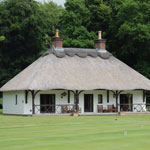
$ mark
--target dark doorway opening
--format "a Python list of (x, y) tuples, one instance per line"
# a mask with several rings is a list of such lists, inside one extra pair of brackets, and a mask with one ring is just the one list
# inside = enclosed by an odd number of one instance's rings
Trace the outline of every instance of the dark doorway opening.
[(133, 110), (133, 106), (132, 108), (133, 104), (133, 95), (131, 94), (120, 94), (120, 111), (132, 111)]
[(40, 111), (42, 113), (55, 113), (55, 94), (41, 94), (40, 97), (40, 106), (41, 104)]
[(84, 112), (93, 112), (93, 94), (85, 94), (84, 97)]

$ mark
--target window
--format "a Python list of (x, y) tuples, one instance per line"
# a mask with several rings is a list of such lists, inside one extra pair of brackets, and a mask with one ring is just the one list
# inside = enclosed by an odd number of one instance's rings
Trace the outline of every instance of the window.
[(103, 97), (100, 93), (98, 96), (98, 104), (102, 104), (103, 102)]
[(15, 105), (19, 104), (18, 103), (18, 96), (16, 95), (15, 101)]

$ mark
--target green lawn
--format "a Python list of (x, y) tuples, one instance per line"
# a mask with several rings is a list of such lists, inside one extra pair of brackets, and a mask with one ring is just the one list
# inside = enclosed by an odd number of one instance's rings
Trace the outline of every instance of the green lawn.
[[(4, 116), (0, 115), (0, 150), (150, 150), (150, 116), (101, 116), (79, 117), (24, 117)], [(124, 134), (125, 130), (128, 132)], [(114, 120), (117, 118), (119, 120)]]

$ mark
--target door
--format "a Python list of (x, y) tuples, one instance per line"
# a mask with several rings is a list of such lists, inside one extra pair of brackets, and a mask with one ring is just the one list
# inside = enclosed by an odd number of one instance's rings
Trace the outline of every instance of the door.
[(120, 94), (120, 111), (132, 111), (133, 101), (133, 95), (131, 94)]
[(55, 94), (41, 94), (40, 97), (40, 106), (41, 104), (40, 111), (42, 113), (55, 113)]
[(85, 94), (84, 97), (84, 112), (93, 112), (93, 94)]

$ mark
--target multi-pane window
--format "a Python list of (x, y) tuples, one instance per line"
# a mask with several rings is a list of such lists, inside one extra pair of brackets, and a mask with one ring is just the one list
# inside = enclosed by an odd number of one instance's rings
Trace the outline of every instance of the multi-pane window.
[(100, 94), (98, 96), (98, 104), (102, 104), (103, 102), (103, 96), (104, 95)]

